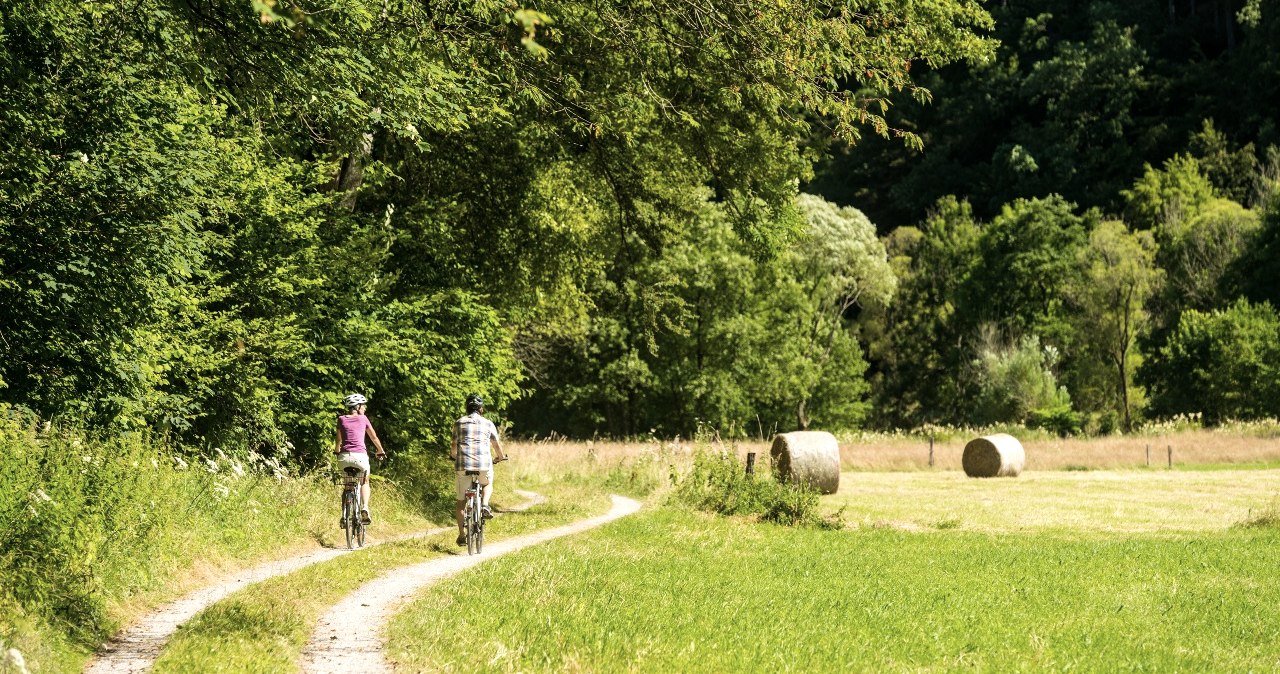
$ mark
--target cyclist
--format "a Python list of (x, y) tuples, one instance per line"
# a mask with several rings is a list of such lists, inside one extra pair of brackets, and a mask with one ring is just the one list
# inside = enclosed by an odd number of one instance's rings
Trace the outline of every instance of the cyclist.
[[(469, 394), (465, 401), (466, 414), (455, 422), (450, 456), (455, 461), (456, 481), (456, 516), (459, 532), (457, 545), (466, 545), (465, 528), (463, 514), (465, 494), (473, 478), (467, 471), (478, 472), (475, 478), (483, 487), (483, 516), (487, 519), (493, 516), (489, 506), (493, 477), (493, 463), (503, 461), (507, 458), (503, 451), (495, 425), (482, 415), (485, 411), (483, 399), (477, 394)], [(491, 446), (496, 452), (496, 457), (490, 453)]]
[[(363, 472), (361, 479), (361, 494), (363, 506), (360, 515), (362, 522), (367, 525), (371, 523), (369, 508), (370, 502), (370, 489), (369, 480), (370, 466), (365, 441), (366, 436), (374, 443), (378, 460), (385, 459), (386, 454), (374, 429), (365, 414), (367, 407), (367, 398), (359, 394), (350, 394), (343, 399), (348, 413), (337, 417), (335, 452), (340, 470), (350, 467), (354, 467)], [(341, 526), (346, 527), (345, 520)]]

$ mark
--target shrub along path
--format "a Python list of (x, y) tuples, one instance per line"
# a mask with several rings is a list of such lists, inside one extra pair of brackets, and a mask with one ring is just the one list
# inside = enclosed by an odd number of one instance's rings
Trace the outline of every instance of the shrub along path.
[(564, 536), (581, 532), (637, 512), (641, 506), (639, 502), (616, 495), (611, 497), (614, 505), (608, 513), (571, 524), (493, 543), (485, 547), (483, 554), (452, 556), (394, 570), (367, 584), (335, 606), (321, 618), (303, 652), (305, 672), (370, 674), (393, 671), (383, 654), (383, 628), (395, 611), (416, 592), (442, 579), (495, 557)]
[[(147, 671), (151, 668), (164, 646), (180, 626), (205, 608), (250, 585), (337, 557), (351, 551), (344, 548), (323, 548), (308, 553), (263, 564), (242, 572), (220, 583), (195, 591), (148, 614), (104, 645), (84, 670), (87, 674), (117, 674)], [(368, 543), (366, 547), (396, 541), (427, 537), (451, 530), (453, 525), (421, 531)], [(528, 500), (504, 512), (525, 510), (546, 501), (537, 493), (516, 490)]]

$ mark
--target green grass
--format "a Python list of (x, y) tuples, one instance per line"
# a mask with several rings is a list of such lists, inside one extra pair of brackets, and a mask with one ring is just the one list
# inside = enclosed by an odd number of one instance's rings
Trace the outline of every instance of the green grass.
[[(624, 519), (588, 534), (520, 552), (433, 587), (398, 616), (390, 627), (389, 656), (408, 671), (686, 671), (927, 671), (969, 669), (980, 671), (1271, 671), (1280, 665), (1280, 577), (1275, 572), (1277, 528), (1241, 528), (1193, 536), (1139, 537), (1078, 532), (1071, 534), (990, 534), (951, 530), (916, 533), (890, 529), (832, 531), (782, 528), (664, 508)], [(485, 611), (468, 610), (459, 597), (491, 597)]]
[[(155, 672), (274, 672), (298, 670), (301, 653), (319, 616), (364, 583), (383, 573), (394, 573), (395, 568), (450, 554), (466, 554), (454, 544), (455, 530), (428, 538), (394, 543), (368, 548), (252, 586), (203, 611), (181, 629), (156, 663)], [(500, 515), (486, 531), (486, 540), (495, 541), (597, 515), (609, 509), (609, 499), (597, 490), (568, 485), (542, 490), (550, 501), (525, 512)], [(522, 499), (499, 492), (494, 505), (513, 504)]]

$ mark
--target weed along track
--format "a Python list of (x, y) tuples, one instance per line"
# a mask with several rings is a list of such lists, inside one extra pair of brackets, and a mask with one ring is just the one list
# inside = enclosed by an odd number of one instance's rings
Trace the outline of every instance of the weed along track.
[(497, 542), (487, 545), (482, 555), (457, 555), (396, 569), (365, 585), (328, 611), (320, 620), (303, 652), (303, 671), (311, 673), (372, 673), (391, 672), (392, 668), (383, 655), (383, 628), (398, 607), (420, 590), (442, 579), (495, 557), (527, 547), (590, 529), (637, 512), (642, 505), (634, 500), (614, 495), (609, 513), (567, 525)]
[[(195, 591), (146, 615), (103, 646), (100, 651), (85, 667), (86, 674), (118, 674), (128, 672), (142, 672), (151, 669), (164, 647), (180, 627), (202, 610), (251, 585), (338, 557), (352, 551), (345, 548), (324, 548), (300, 555), (263, 564), (236, 574), (231, 579)], [(370, 542), (366, 547), (397, 541), (426, 537), (453, 530), (454, 526), (446, 526)], [(543, 496), (531, 492), (516, 490), (526, 501), (506, 511), (525, 510), (546, 501)]]

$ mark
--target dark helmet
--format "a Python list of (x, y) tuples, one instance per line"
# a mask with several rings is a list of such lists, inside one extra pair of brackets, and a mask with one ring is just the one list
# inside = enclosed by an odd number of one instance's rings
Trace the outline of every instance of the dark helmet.
[(469, 413), (480, 411), (484, 408), (484, 402), (480, 395), (474, 393), (467, 396), (465, 403), (466, 412)]

